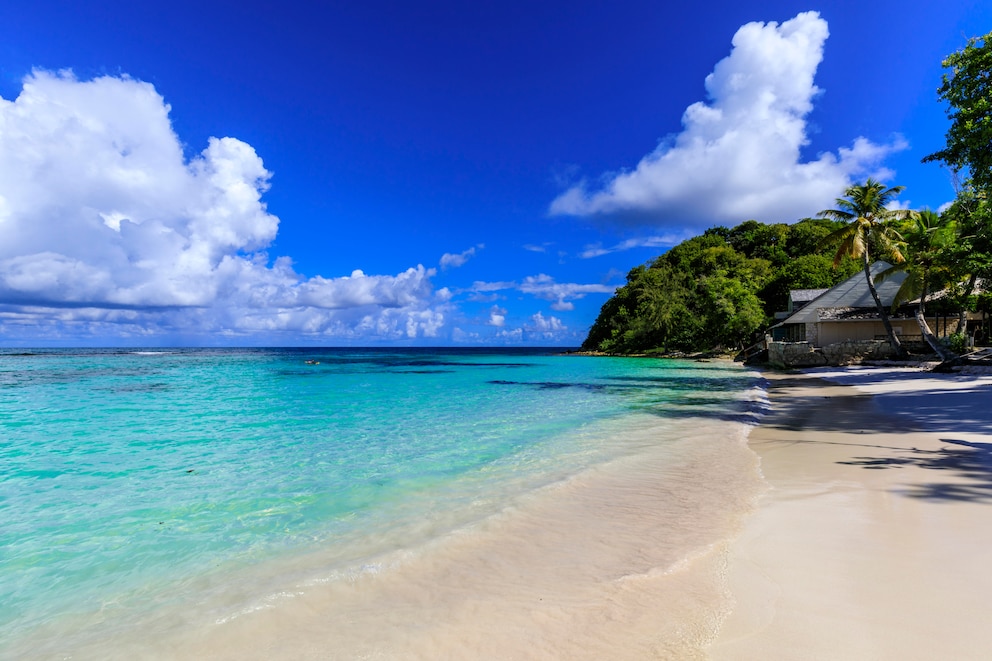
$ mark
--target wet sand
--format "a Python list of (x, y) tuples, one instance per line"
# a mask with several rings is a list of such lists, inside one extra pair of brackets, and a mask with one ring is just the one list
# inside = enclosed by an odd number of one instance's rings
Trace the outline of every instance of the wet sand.
[(715, 659), (985, 659), (992, 653), (992, 629), (987, 622), (992, 580), (987, 561), (992, 547), (992, 376), (937, 375), (892, 368), (847, 368), (795, 374), (768, 373), (772, 413), (750, 436), (750, 447), (760, 456), (762, 471), (770, 486), (733, 547), (728, 566), (728, 585), (735, 603), (708, 655)]

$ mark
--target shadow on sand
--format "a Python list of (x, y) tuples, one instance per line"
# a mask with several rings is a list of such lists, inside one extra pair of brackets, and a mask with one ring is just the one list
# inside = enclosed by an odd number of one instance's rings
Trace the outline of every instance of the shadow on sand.
[(910, 467), (928, 470), (950, 471), (956, 477), (956, 481), (937, 481), (913, 485), (898, 492), (911, 497), (934, 501), (964, 501), (992, 503), (992, 444), (971, 442), (957, 439), (941, 438), (942, 442), (955, 445), (959, 447), (930, 450), (911, 449), (908, 456), (898, 457), (855, 457), (851, 461), (837, 462), (873, 470), (896, 469)]
[[(955, 390), (931, 388), (890, 392), (881, 395), (883, 410), (876, 399), (851, 387), (819, 379), (784, 376), (769, 381), (769, 392), (775, 404), (775, 412), (762, 423), (768, 427), (787, 432), (815, 431), (850, 434), (850, 442), (811, 440), (797, 436), (785, 442), (842, 445), (865, 449), (886, 450), (883, 456), (855, 456), (837, 463), (872, 470), (917, 469), (947, 473), (947, 479), (919, 482), (896, 492), (905, 496), (939, 502), (976, 502), (992, 504), (992, 443), (966, 440), (968, 436), (992, 435), (992, 387), (965, 376), (942, 376), (940, 380), (964, 382)], [(940, 441), (951, 446), (932, 450), (872, 442), (872, 434), (896, 434), (905, 430), (942, 434)]]

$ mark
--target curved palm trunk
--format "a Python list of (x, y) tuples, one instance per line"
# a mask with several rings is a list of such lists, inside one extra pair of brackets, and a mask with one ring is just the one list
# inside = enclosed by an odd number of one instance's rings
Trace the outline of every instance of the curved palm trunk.
[(920, 303), (917, 307), (915, 314), (916, 319), (925, 340), (932, 350), (938, 355), (942, 362), (946, 362), (959, 356), (941, 343), (931, 330), (928, 325), (925, 318), (925, 311), (926, 299), (928, 291), (928, 278), (926, 273), (924, 273), (922, 283), (922, 291)]
[(902, 346), (898, 338), (895, 334), (892, 328), (887, 311), (881, 302), (871, 276), (869, 259), (867, 249), (862, 253), (863, 263), (863, 268), (866, 278), (869, 290), (875, 303), (885, 330), (888, 336), (889, 342), (897, 357), (903, 358), (907, 355), (906, 351)]

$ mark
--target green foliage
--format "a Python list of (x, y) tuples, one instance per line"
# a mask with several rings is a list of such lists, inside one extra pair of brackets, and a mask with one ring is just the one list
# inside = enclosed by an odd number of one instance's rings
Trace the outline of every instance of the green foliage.
[(899, 248), (900, 237), (892, 222), (909, 217), (909, 211), (887, 209), (887, 205), (905, 188), (901, 186), (887, 187), (869, 177), (865, 184), (849, 186), (842, 197), (835, 200), (838, 208), (821, 211), (818, 216), (842, 222), (842, 226), (824, 238), (824, 245), (837, 245), (834, 261), (837, 265), (846, 257), (861, 259), (865, 270), (874, 259), (880, 257), (900, 264), (904, 259)]
[(976, 193), (972, 188), (968, 187), (960, 192), (953, 204), (942, 214), (958, 228), (958, 238), (952, 249), (954, 253), (952, 261), (962, 277), (974, 273), (985, 279), (992, 277), (992, 208), (985, 193)]
[(967, 335), (962, 332), (960, 333), (955, 333), (947, 336), (946, 341), (948, 348), (955, 353), (960, 355), (967, 351)]
[(789, 289), (831, 287), (861, 267), (858, 263), (845, 259), (837, 269), (833, 268), (829, 249), (822, 247), (822, 240), (843, 224), (823, 219), (806, 219), (790, 226), (785, 224), (765, 225), (751, 220), (732, 228), (716, 227), (683, 242), (646, 265), (636, 267), (627, 274), (627, 283), (603, 306), (582, 348), (613, 353), (649, 353), (669, 351), (698, 351), (719, 348), (737, 348), (749, 343), (769, 322), (774, 311), (785, 309)]
[(923, 162), (938, 161), (944, 162), (956, 172), (966, 168), (970, 174), (970, 182), (977, 190), (988, 190), (992, 185), (992, 82), (992, 33), (969, 39), (966, 47), (948, 56), (941, 64), (951, 72), (944, 74), (942, 83), (937, 91), (939, 97), (948, 102), (949, 106), (947, 113), (952, 125), (946, 134), (946, 148), (924, 157)]
[(941, 216), (944, 222), (956, 229), (953, 239), (947, 240), (941, 251), (940, 259), (937, 264), (939, 276), (945, 281), (946, 295), (938, 304), (961, 313), (966, 310), (977, 310), (976, 287), (980, 280), (992, 280), (992, 211), (984, 192), (976, 192), (970, 185), (959, 192), (956, 200)]
[(896, 272), (906, 272), (907, 274), (895, 296), (892, 305), (893, 311), (902, 303), (919, 298), (921, 311), (925, 311), (926, 298), (933, 291), (943, 289), (951, 279), (948, 258), (955, 244), (956, 226), (949, 216), (942, 216), (927, 209), (906, 218), (898, 230), (902, 240), (902, 250), (907, 260), (895, 265), (875, 277), (880, 282)]
[(786, 252), (791, 258), (820, 253), (826, 237), (843, 226), (843, 223), (826, 219), (816, 219), (806, 218), (789, 227), (789, 231), (786, 241)]
[(803, 254), (792, 259), (781, 268), (776, 270), (773, 279), (759, 292), (760, 298), (765, 302), (765, 311), (770, 317), (776, 311), (785, 309), (789, 291), (795, 289), (824, 289), (829, 288), (848, 278), (861, 269), (861, 265), (850, 259), (845, 259), (835, 268), (832, 258), (826, 255), (813, 253), (814, 254)]

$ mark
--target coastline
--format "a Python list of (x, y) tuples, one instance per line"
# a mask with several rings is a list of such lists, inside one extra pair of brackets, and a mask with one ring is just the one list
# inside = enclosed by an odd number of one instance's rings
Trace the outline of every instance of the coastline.
[[(765, 401), (758, 374), (731, 364), (587, 361), (595, 370), (582, 371), (583, 361), (563, 360), (558, 368), (533, 373), (530, 379), (488, 370), (480, 378), (488, 396), (520, 390), (521, 398), (505, 418), (519, 425), (524, 414), (519, 401), (551, 403), (577, 392), (587, 404), (604, 392), (620, 395), (605, 414), (563, 428), (546, 442), (563, 444), (556, 454), (522, 452), (524, 472), (506, 482), (486, 480), (497, 489), (467, 491), (453, 482), (440, 484), (453, 507), (411, 505), (420, 515), (381, 519), (394, 524), (355, 529), (355, 541), (333, 539), (283, 554), (259, 554), (247, 562), (229, 562), (202, 573), (159, 572), (167, 587), (151, 586), (141, 608), (97, 596), (77, 610), (42, 623), (11, 641), (10, 656), (20, 658), (127, 659), (475, 658), (702, 659), (731, 606), (725, 571), (729, 550), (765, 486), (746, 437)], [(210, 476), (206, 461), (195, 463), (196, 475)], [(177, 476), (196, 486), (183, 463)], [(178, 382), (185, 385), (189, 370), (176, 370)], [(216, 455), (212, 471), (220, 471), (225, 455)], [(560, 457), (553, 470), (542, 459), (547, 456)], [(317, 388), (309, 370), (301, 383)], [(129, 545), (127, 557), (137, 557), (138, 545)], [(176, 410), (176, 420), (184, 420), (186, 406)], [(145, 390), (135, 390), (134, 398), (148, 399)], [(282, 482), (284, 473), (274, 472), (274, 485)], [(475, 494), (459, 506), (462, 493)], [(154, 397), (173, 403), (175, 395)]]
[(772, 414), (750, 433), (749, 446), (758, 454), (769, 488), (733, 546), (728, 565), (728, 582), (735, 604), (708, 652), (712, 659), (880, 659), (985, 658), (992, 647), (992, 631), (986, 625), (987, 598), (992, 589), (986, 558), (992, 543), (992, 526), (988, 525), (992, 495), (992, 376), (938, 375), (896, 368), (837, 368), (796, 374), (766, 373)]

